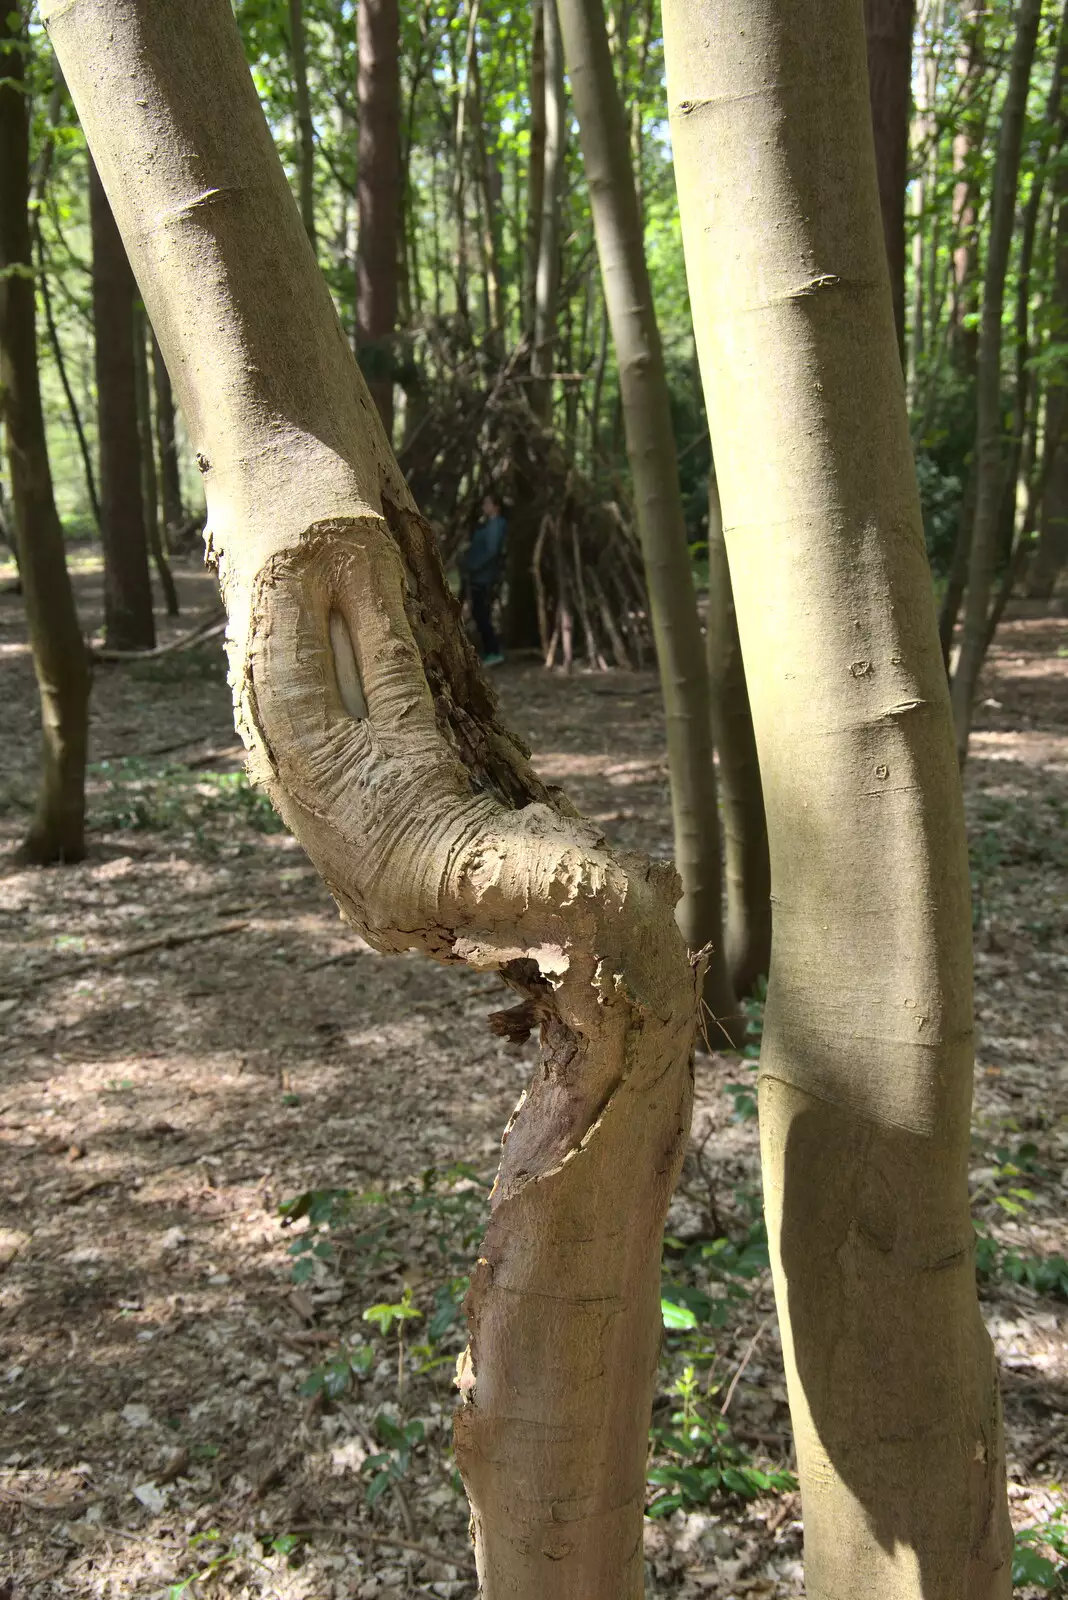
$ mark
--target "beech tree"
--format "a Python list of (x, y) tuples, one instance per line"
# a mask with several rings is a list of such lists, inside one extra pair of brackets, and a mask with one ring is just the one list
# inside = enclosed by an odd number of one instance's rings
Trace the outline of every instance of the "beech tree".
[(154, 648), (155, 632), (141, 476), (135, 352), (136, 288), (124, 246), (92, 160), (88, 179), (93, 250), (93, 308), (99, 439), (101, 527), (105, 567), (105, 645), (110, 651)]
[(26, 59), (27, 35), (19, 10), (0, 12), (0, 420), (8, 457), (13, 504), (11, 521), (40, 701), (42, 732), (42, 766), (36, 807), (22, 848), (25, 858), (36, 864), (80, 860), (84, 853), (84, 777), (87, 749), (89, 669), (64, 556), (63, 535), (55, 504), (45, 432), (37, 359), (35, 289), (29, 208), (30, 183)]
[(975, 691), (989, 639), (988, 625), (992, 585), (998, 557), (999, 514), (1006, 478), (1003, 457), (1001, 375), (1005, 282), (1016, 216), (1016, 199), (1026, 107), (1043, 0), (1021, 0), (1008, 85), (1002, 116), (992, 198), (990, 239), (984, 279), (977, 370), (977, 413), (975, 459), (975, 498), (960, 653), (953, 676), (952, 698), (958, 754), (962, 763), (967, 753)]
[(905, 274), (906, 258), (905, 211), (911, 96), (912, 43), (916, 0), (865, 0), (868, 75), (881, 213), (899, 346), (904, 358), (906, 333), (905, 314)]
[(765, 1203), (801, 1485), (809, 1600), (993, 1600), (1010, 1595), (1012, 1546), (995, 1360), (978, 1310), (967, 1177), (973, 1061), (969, 873), (950, 707), (936, 629), (882, 235), (869, 111), (862, 0), (775, 0), (747, 9), (744, 28), (729, 0), (664, 0), (671, 127), (690, 289), (767, 811), (775, 922), (760, 1071), (760, 1121)]
[(540, 1030), (541, 1063), (507, 1130), (488, 1228), (467, 1303), (471, 1339), (461, 1369), (456, 1455), (471, 1499), (477, 1564), (485, 1596), (604, 1600), (641, 1595), (646, 1435), (660, 1333), (659, 1273), (662, 1223), (688, 1135), (696, 1000), (694, 967), (674, 921), (675, 871), (610, 851), (599, 832), (535, 777), (521, 743), (503, 725), (449, 594), (432, 533), (411, 500), (318, 268), (258, 103), (228, 0), (55, 0), (42, 10), (132, 261), (201, 466), (208, 503), (207, 549), (223, 584), (235, 718), (251, 767), (323, 875), (346, 918), (380, 951), (410, 950), (501, 972), (519, 1002), (493, 1020), (508, 1035)]
[(388, 437), (392, 431), (394, 379), (392, 341), (396, 326), (401, 207), (399, 34), (398, 0), (360, 0), (358, 15), (358, 116), (359, 120), (357, 253), (356, 260), (356, 339), (365, 377)]
[(678, 922), (691, 949), (712, 945), (704, 993), (710, 1043), (738, 1041), (745, 1031), (727, 971), (722, 934), (722, 875), (709, 687), (684, 521), (666, 375), (643, 244), (642, 224), (622, 106), (613, 73), (602, 0), (557, 0), (571, 89), (577, 115), (607, 309), (618, 360), (623, 416), (666, 715), (676, 862), (684, 887)]

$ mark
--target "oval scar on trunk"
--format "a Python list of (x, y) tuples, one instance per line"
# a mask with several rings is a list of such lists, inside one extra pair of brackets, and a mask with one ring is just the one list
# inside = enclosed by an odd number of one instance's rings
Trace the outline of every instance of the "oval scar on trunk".
[(338, 610), (332, 609), (329, 616), (329, 632), (336, 676), (341, 700), (347, 713), (355, 720), (365, 719), (369, 713), (358, 669), (353, 643), (346, 620)]

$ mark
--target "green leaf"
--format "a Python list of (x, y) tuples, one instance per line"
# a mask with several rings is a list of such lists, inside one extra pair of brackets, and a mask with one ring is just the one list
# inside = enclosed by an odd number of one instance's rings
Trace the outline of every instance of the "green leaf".
[(389, 1486), (390, 1478), (388, 1471), (382, 1471), (370, 1483), (366, 1492), (366, 1501), (369, 1506), (375, 1504)]
[(661, 1307), (663, 1324), (668, 1329), (674, 1331), (692, 1330), (697, 1328), (698, 1324), (695, 1314), (688, 1306), (678, 1304), (666, 1298), (661, 1297)]

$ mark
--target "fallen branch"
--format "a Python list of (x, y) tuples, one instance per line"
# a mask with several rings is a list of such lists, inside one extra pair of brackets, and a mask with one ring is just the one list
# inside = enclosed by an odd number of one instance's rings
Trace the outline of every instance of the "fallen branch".
[(89, 650), (92, 660), (100, 662), (125, 663), (156, 659), (185, 649), (223, 633), (226, 626), (225, 616), (219, 619), (218, 610), (213, 610), (209, 618), (191, 630), (164, 644), (150, 649), (123, 650), (94, 647)]
[(451, 1554), (402, 1538), (381, 1535), (352, 1524), (340, 1524), (336, 1525), (313, 1523), (293, 1527), (290, 1531), (296, 1534), (323, 1533), (355, 1540), (362, 1540), (373, 1545), (404, 1551), (409, 1551), (440, 1563), (457, 1567), (464, 1565), (464, 1558), (456, 1554)]
[(132, 957), (158, 950), (175, 948), (186, 944), (242, 931), (248, 927), (248, 920), (244, 919), (183, 930), (178, 930), (133, 942), (110, 953), (103, 952), (51, 970), (31, 975), (20, 983), (0, 990), (0, 999), (12, 998), (30, 992), (38, 987), (92, 970), (112, 967)]

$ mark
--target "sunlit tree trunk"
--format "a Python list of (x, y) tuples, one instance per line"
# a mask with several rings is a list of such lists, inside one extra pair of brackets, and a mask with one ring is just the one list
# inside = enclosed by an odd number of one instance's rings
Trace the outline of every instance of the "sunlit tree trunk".
[(316, 244), (316, 231), (314, 193), (315, 136), (311, 112), (307, 68), (306, 37), (303, 14), (303, 0), (289, 0), (290, 57), (293, 76), (295, 111), (298, 139), (298, 185), (300, 209), (305, 228), (314, 250)]
[(124, 650), (154, 647), (155, 633), (141, 480), (135, 354), (136, 287), (125, 249), (92, 159), (89, 163), (89, 193), (93, 256), (93, 302), (100, 472), (101, 528), (105, 566), (105, 642), (108, 649)]
[(967, 1179), (973, 1058), (969, 871), (950, 709), (937, 637), (881, 230), (868, 102), (862, 0), (775, 0), (747, 10), (744, 30), (731, 0), (666, 0), (664, 18), (671, 125), (689, 282), (767, 812), (775, 922), (761, 1061), (760, 1122), (765, 1202), (802, 1493), (808, 1600), (1009, 1600), (1012, 1550), (995, 1361), (978, 1309)]
[(392, 432), (394, 391), (392, 342), (395, 332), (397, 308), (397, 275), (401, 218), (399, 29), (398, 0), (360, 0), (358, 18), (359, 65), (358, 86), (359, 128), (356, 323), (360, 363), (388, 437)]
[[(1068, 565), (1068, 386), (1061, 375), (1061, 382), (1050, 381), (1047, 393), (1044, 446), (1047, 456), (1044, 484), (1042, 488), (1038, 540), (1027, 575), (1027, 594), (1032, 599), (1050, 599), (1059, 576)], [(1068, 339), (1068, 166), (1062, 165), (1058, 171), (1056, 184), (1059, 206), (1055, 236), (1055, 260), (1050, 339), (1059, 343)]]
[(532, 34), (530, 80), (530, 119), (527, 200), (524, 298), (524, 331), (533, 336), (536, 284), (542, 225), (545, 172), (546, 120), (545, 85), (545, 0), (533, 0), (531, 15)]
[(542, 1060), (510, 1127), (467, 1305), (471, 1341), (461, 1366), (456, 1455), (469, 1491), (482, 1595), (492, 1600), (637, 1600), (643, 1589), (642, 1523), (648, 1422), (660, 1336), (660, 1245), (664, 1214), (687, 1139), (696, 997), (693, 970), (673, 919), (674, 871), (610, 853), (600, 834), (537, 780), (518, 741), (501, 723), (445, 581), (432, 531), (416, 510), (361, 379), (289, 192), (247, 70), (229, 1), (56, 0), (42, 11), (123, 231), (205, 479), (208, 548), (222, 579), (236, 719), (254, 779), (263, 784), (325, 878), (345, 916), (377, 950), (411, 950), (504, 973), (520, 1002), (493, 1023), (512, 1038), (539, 1029)]
[(147, 340), (149, 332), (143, 311), (138, 307), (135, 311), (135, 360), (143, 501), (147, 537), (150, 551), (164, 597), (168, 616), (178, 616), (180, 608), (175, 584), (163, 545), (160, 528), (160, 506), (159, 483), (156, 469)]
[(29, 135), (26, 84), (27, 34), (18, 9), (0, 12), (0, 412), (12, 491), (11, 533), (15, 544), (40, 703), (43, 740), (41, 777), (34, 814), (22, 848), (26, 859), (38, 864), (80, 860), (84, 853), (84, 778), (87, 744), (89, 669), (65, 562), (62, 531), (54, 501), (39, 383), (35, 322), (35, 293), (29, 212)]
[(905, 343), (905, 210), (911, 94), (912, 40), (916, 0), (865, 0), (868, 75), (881, 211), (899, 346), (904, 361)]
[(975, 691), (986, 650), (990, 597), (998, 551), (999, 512), (1004, 481), (1002, 395), (1001, 390), (1002, 323), (1006, 277), (1014, 230), (1024, 122), (1041, 10), (1041, 0), (1020, 0), (1016, 35), (1002, 115), (993, 185), (981, 319), (977, 377), (976, 472), (975, 504), (960, 651), (951, 686), (958, 757), (963, 762), (967, 753)]
[(711, 1016), (707, 1030), (713, 1047), (744, 1032), (727, 972), (722, 933), (720, 834), (712, 746), (709, 687), (680, 492), (668, 388), (643, 244), (643, 236), (623, 110), (613, 72), (601, 0), (558, 0), (558, 9), (589, 192), (607, 308), (618, 359), (624, 424), (666, 714), (676, 861), (685, 888), (678, 921), (690, 948), (712, 945), (704, 999)]
[(752, 994), (759, 979), (768, 976), (772, 934), (769, 851), (760, 772), (727, 555), (718, 485), (714, 476), (710, 479), (708, 539), (709, 585), (707, 640), (713, 735), (717, 754), (725, 847), (726, 908), (725, 951), (734, 994), (740, 997)]
[(545, 423), (551, 420), (553, 395), (552, 385), (560, 261), (560, 206), (566, 154), (566, 108), (563, 47), (555, 0), (543, 0), (544, 58), (544, 171), (542, 183), (542, 202), (535, 286), (531, 400), (534, 411)]
[(171, 383), (158, 343), (153, 332), (152, 337), (152, 374), (155, 402), (155, 428), (159, 459), (161, 496), (163, 516), (165, 545), (169, 549), (174, 536), (182, 526), (184, 518), (175, 423), (175, 410)]

